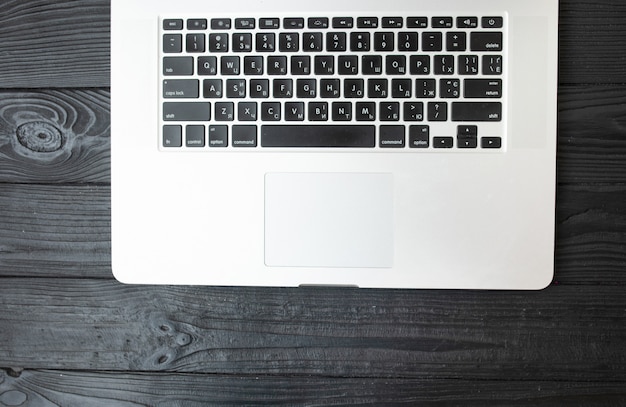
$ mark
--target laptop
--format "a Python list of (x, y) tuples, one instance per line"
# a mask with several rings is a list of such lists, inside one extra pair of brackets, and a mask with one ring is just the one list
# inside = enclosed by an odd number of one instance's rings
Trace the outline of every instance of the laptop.
[(226, 286), (346, 286), (366, 288), (435, 289), (542, 289), (551, 282), (554, 271), (558, 0), (476, 0), (397, 0), (241, 1), (234, 2), (113, 0), (111, 17), (112, 101), (112, 270), (119, 282), (137, 284), (184, 284)]

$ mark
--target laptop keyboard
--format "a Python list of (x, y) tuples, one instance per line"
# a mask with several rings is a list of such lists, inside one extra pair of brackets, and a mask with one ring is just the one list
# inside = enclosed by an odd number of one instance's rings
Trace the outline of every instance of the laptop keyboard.
[(254, 149), (258, 151), (337, 148), (394, 151), (503, 151), (506, 143), (505, 113), (506, 101), (506, 17), (497, 15), (366, 16), (312, 16), (278, 17), (232, 16), (223, 18), (170, 16), (160, 19), (160, 102), (161, 110), (159, 143), (161, 151)]

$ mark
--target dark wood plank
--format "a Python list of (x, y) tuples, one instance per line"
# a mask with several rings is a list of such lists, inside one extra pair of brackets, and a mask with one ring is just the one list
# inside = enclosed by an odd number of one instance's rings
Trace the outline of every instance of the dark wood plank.
[[(27, 182), (44, 183), (67, 182), (110, 182), (110, 92), (106, 90), (13, 92), (9, 91), (0, 92), (0, 182)], [(626, 105), (626, 85), (608, 86), (561, 86), (559, 97), (558, 182), (563, 183), (626, 183), (626, 120), (623, 113)]]
[(553, 286), (541, 292), (500, 292), (325, 289), (291, 289), (124, 286), (109, 281), (45, 279), (0, 279), (0, 359), (6, 367), (33, 369), (164, 371), (262, 375), (310, 375), (334, 377), (389, 378), (436, 378), (473, 380), (600, 381), (626, 382), (626, 355), (623, 347), (626, 336), (626, 293), (622, 287), (572, 286)]
[(29, 182), (60, 183), (83, 182), (110, 182), (110, 92), (106, 90), (93, 90), (12, 91), (0, 91), (0, 182)]
[(59, 1), (39, 0), (4, 0), (0, 9), (0, 39), (0, 57), (2, 61), (2, 68), (0, 72), (0, 88), (24, 88), (81, 87), (110, 87), (110, 0), (63, 0)]
[(63, 276), (112, 278), (110, 254), (110, 187), (92, 184), (84, 185), (68, 185), (0, 184), (0, 275), (27, 276)]
[(606, 382), (486, 381), (407, 379), (376, 379), (272, 376), (264, 377), (241, 377), (188, 374), (133, 374), (98, 372), (50, 371), (25, 371), (15, 377), (0, 371), (0, 403), (9, 406), (25, 405), (41, 407), (64, 406), (172, 405), (197, 406), (215, 405), (232, 406), (255, 405), (380, 405), (477, 406), (525, 406), (566, 407), (577, 406), (618, 407), (626, 404), (626, 390), (617, 383)]
[[(4, 2), (0, 12), (0, 37), (4, 40), (0, 46), (0, 55), (12, 58), (3, 57), (3, 68), (0, 74), (0, 87), (25, 88), (68, 87), (110, 87), (110, 6), (108, 0), (68, 0), (53, 2), (46, 0), (10, 0)], [(626, 32), (620, 29), (626, 17), (626, 5), (620, 0), (605, 0), (592, 2), (585, 0), (561, 0), (560, 49), (560, 82), (565, 83), (626, 83), (626, 73), (623, 68), (623, 61), (626, 57)]]

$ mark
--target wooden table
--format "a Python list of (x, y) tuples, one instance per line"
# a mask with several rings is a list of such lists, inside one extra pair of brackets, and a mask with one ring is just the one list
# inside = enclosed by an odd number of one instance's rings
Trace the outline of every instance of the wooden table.
[(109, 5), (107, 1), (4, 0), (0, 6), (0, 363), (0, 406), (90, 406), (248, 404), (380, 405), (383, 401), (418, 405), (507, 406), (626, 406), (626, 57), (626, 3), (620, 0), (562, 0), (561, 6), (556, 273), (553, 285), (541, 292), (426, 291), (335, 289), (294, 289), (126, 286), (115, 282), (110, 271), (110, 86)]

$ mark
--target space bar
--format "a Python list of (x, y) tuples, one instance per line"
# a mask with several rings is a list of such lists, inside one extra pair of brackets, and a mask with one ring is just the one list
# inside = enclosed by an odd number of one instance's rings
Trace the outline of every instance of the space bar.
[(368, 148), (375, 147), (375, 126), (369, 125), (263, 125), (261, 128), (261, 147), (335, 147)]

